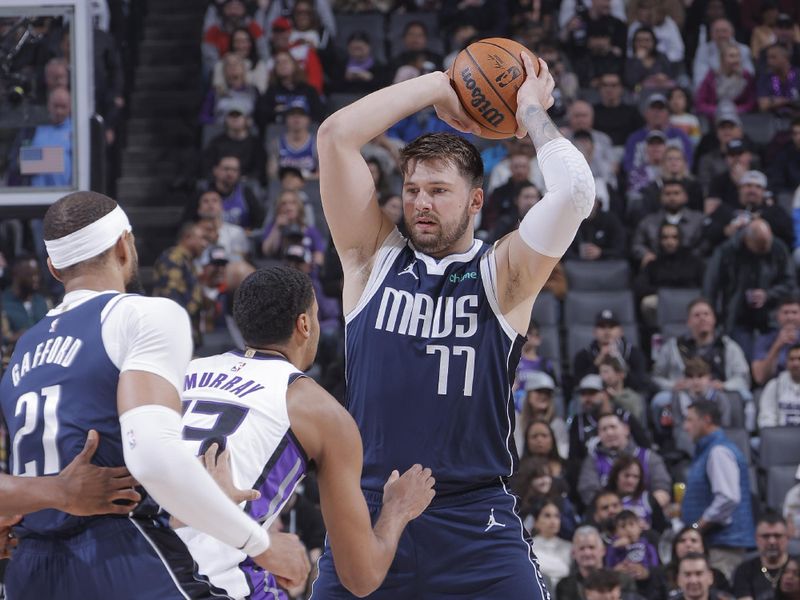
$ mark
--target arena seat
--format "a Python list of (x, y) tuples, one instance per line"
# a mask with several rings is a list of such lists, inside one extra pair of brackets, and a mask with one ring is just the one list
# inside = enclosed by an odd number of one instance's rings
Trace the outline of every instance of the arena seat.
[(586, 261), (575, 260), (567, 260), (563, 264), (570, 291), (598, 291), (621, 290), (629, 289), (630, 283), (630, 268), (627, 260)]

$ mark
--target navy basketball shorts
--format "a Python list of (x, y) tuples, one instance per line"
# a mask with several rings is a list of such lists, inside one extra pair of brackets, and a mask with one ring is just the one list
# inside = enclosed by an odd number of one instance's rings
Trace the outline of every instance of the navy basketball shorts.
[(46, 539), (22, 538), (5, 572), (6, 596), (8, 600), (145, 600), (171, 600), (229, 598), (224, 592), (212, 586), (198, 574), (188, 549), (166, 523), (150, 519), (99, 518), (73, 536)]
[[(367, 598), (374, 600), (448, 600), (459, 599), (482, 600), (550, 600), (549, 595), (529, 543), (529, 537), (515, 511), (515, 499), (501, 487), (494, 486), (457, 495), (437, 497), (423, 514), (409, 524), (400, 539), (396, 556), (381, 587)], [(356, 598), (342, 586), (337, 577), (330, 549), (327, 545), (319, 563), (319, 575), (312, 588), (311, 600), (342, 600)], [(374, 524), (381, 508), (381, 494), (364, 492)]]

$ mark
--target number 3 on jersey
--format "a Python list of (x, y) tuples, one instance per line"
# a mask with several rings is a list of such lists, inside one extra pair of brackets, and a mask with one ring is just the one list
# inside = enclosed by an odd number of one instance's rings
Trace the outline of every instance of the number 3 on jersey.
[[(16, 405), (15, 416), (19, 417), (23, 413), (23, 424), (15, 434), (12, 446), (13, 459), (12, 474), (19, 476), (37, 476), (54, 474), (60, 472), (60, 459), (56, 441), (59, 427), (57, 415), (57, 410), (61, 393), (61, 385), (45, 387), (40, 393), (32, 392), (25, 393), (18, 398)], [(25, 437), (33, 433), (38, 427), (40, 420), (40, 405), (43, 424), (41, 444), (43, 460), (39, 461), (35, 459), (25, 461), (24, 466), (20, 447)], [(40, 455), (36, 450), (32, 452), (25, 448), (25, 458)]]
[(437, 395), (447, 395), (451, 354), (453, 358), (464, 355), (466, 360), (465, 377), (463, 387), (463, 396), (468, 397), (472, 397), (475, 361), (475, 349), (468, 346), (454, 346), (451, 351), (448, 346), (431, 344), (426, 347), (427, 354), (439, 354), (439, 375), (437, 389)]
[(184, 440), (202, 441), (199, 454), (203, 454), (212, 443), (217, 442), (220, 446), (219, 450), (223, 451), (227, 437), (234, 433), (242, 423), (249, 412), (247, 408), (234, 404), (202, 400), (186, 400), (182, 403), (184, 413), (188, 412), (202, 422), (207, 423), (208, 427), (195, 427), (187, 425), (183, 427), (182, 436)]

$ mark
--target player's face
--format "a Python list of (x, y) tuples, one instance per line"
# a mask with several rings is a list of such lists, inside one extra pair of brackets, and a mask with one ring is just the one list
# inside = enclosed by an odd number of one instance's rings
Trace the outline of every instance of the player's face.
[(406, 175), (403, 188), (403, 206), (405, 223), (411, 239), (417, 249), (436, 258), (444, 257), (451, 252), (454, 246), (471, 234), (474, 215), (479, 211), (482, 204), (482, 197), (479, 190), (471, 189), (467, 181), (457, 170), (455, 166), (434, 162), (418, 162), (409, 166), (409, 171)]

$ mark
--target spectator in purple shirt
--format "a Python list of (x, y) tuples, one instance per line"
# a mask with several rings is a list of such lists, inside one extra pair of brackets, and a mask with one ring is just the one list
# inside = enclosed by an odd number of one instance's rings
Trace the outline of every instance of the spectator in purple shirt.
[(658, 555), (655, 547), (642, 536), (643, 528), (640, 518), (633, 512), (629, 510), (622, 510), (614, 519), (615, 530), (614, 541), (607, 551), (606, 556), (606, 567), (626, 574), (636, 581), (640, 585), (644, 584), (649, 580), (651, 571), (659, 565)]
[(757, 82), (757, 93), (759, 109), (763, 112), (771, 112), (779, 116), (792, 118), (800, 115), (800, 69), (793, 67), (791, 63), (789, 50), (783, 45), (776, 43), (769, 47), (766, 52), (768, 72), (762, 73)]
[(644, 112), (645, 126), (633, 132), (628, 138), (625, 145), (625, 152), (623, 162), (624, 170), (629, 173), (645, 163), (646, 139), (650, 131), (655, 130), (662, 131), (671, 145), (679, 144), (683, 148), (688, 164), (692, 163), (692, 144), (688, 136), (681, 130), (668, 124), (670, 116), (666, 97), (659, 92), (651, 95), (647, 102)]

